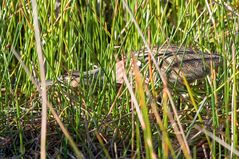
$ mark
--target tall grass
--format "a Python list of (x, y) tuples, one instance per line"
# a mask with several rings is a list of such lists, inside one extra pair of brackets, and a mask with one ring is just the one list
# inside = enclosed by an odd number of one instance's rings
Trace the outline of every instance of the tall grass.
[[(48, 98), (54, 109), (47, 109), (46, 158), (69, 158), (81, 153), (87, 158), (184, 158), (196, 158), (203, 157), (222, 158), (236, 157), (238, 148), (237, 108), (238, 100), (238, 23), (237, 2), (228, 3), (220, 2), (187, 0), (155, 1), (135, 0), (126, 2), (133, 15), (125, 8), (122, 1), (95, 1), (65, 1), (59, 2), (54, 0), (47, 3), (41, 0), (37, 1), (42, 51), (45, 58), (45, 66), (46, 78), (55, 80), (53, 86), (47, 88)], [(40, 157), (41, 110), (41, 95), (31, 81), (31, 77), (25, 70), (21, 59), (37, 81), (40, 81), (40, 70), (36, 48), (31, 1), (3, 0), (0, 6), (0, 69), (1, 73), (0, 80), (0, 158), (16, 156), (23, 158)], [(219, 54), (223, 57), (221, 66), (216, 70), (212, 69), (213, 74), (192, 84), (186, 84), (179, 89), (172, 86), (167, 90), (162, 84), (156, 85), (147, 85), (142, 82), (143, 78), (135, 67), (133, 77), (129, 74), (131, 52), (146, 46), (142, 38), (145, 38), (149, 46), (168, 44), (197, 48), (201, 50)], [(57, 81), (57, 77), (73, 70), (80, 71), (82, 79), (78, 87), (72, 88), (66, 83), (62, 85)], [(124, 58), (126, 69), (125, 83), (121, 86), (116, 85), (114, 72), (116, 61)], [(83, 80), (83, 72), (93, 69), (95, 66), (103, 68), (104, 80), (99, 76), (93, 79)], [(17, 59), (13, 53), (12, 48), (20, 55), (21, 60)]]

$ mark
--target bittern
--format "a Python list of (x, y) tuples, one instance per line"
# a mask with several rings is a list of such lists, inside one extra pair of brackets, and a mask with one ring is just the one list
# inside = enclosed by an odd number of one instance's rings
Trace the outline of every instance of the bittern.
[[(210, 54), (206, 52), (199, 51), (187, 48), (181, 47), (180, 48), (174, 45), (169, 45), (171, 46), (155, 47), (152, 49), (152, 53), (157, 62), (157, 64), (163, 73), (165, 73), (168, 81), (172, 83), (178, 81), (176, 82), (182, 83), (182, 77), (185, 77), (189, 83), (193, 82), (198, 79), (201, 79), (210, 73), (211, 67), (217, 68), (220, 64), (220, 55), (216, 54)], [(59, 78), (60, 81), (64, 81), (70, 83), (70, 85), (74, 87), (78, 86), (80, 79), (80, 74), (84, 80), (93, 79), (91, 78), (103, 75), (103, 72), (100, 67), (96, 69), (92, 70), (83, 73), (82, 75), (78, 72), (73, 72)], [(148, 76), (148, 71), (147, 67), (149, 62), (148, 59), (148, 49), (142, 49), (131, 53), (131, 55), (135, 56), (138, 61), (137, 62), (143, 73), (143, 75)], [(116, 76), (116, 83), (123, 83), (123, 73), (125, 69), (124, 66), (124, 61), (120, 61), (116, 63), (116, 72), (114, 73)], [(159, 80), (159, 77), (156, 73), (155, 80)], [(52, 81), (48, 81), (47, 84), (52, 84)], [(155, 69), (152, 64), (153, 71)]]

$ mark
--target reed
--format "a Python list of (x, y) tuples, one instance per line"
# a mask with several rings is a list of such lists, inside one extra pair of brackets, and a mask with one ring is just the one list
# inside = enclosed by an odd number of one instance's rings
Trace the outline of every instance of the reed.
[[(78, 154), (87, 158), (206, 158), (232, 158), (238, 155), (237, 131), (238, 77), (238, 19), (237, 6), (236, 2), (193, 1), (182, 0), (160, 1), (145, 0), (121, 1), (98, 0), (86, 1), (49, 1), (48, 5), (44, 1), (38, 0), (37, 4), (40, 33), (40, 42), (45, 61), (44, 66), (46, 79), (47, 91), (47, 101), (53, 105), (47, 110), (46, 154), (47, 158), (69, 158)], [(15, 157), (24, 158), (39, 157), (40, 153), (41, 105), (42, 100), (40, 85), (38, 90), (34, 85), (39, 84), (40, 70), (36, 50), (31, 1), (3, 0), (0, 5), (0, 90), (0, 158)], [(20, 56), (21, 60), (17, 59), (13, 53), (13, 47)], [(26, 67), (30, 73), (26, 73)]]

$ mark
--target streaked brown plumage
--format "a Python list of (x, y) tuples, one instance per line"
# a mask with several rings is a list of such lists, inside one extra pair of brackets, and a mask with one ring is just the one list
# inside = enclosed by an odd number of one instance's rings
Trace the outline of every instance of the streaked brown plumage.
[[(211, 62), (216, 69), (219, 66), (220, 62), (220, 56), (216, 54), (211, 54), (182, 47), (180, 48), (174, 45), (170, 46), (158, 47), (154, 47), (152, 50), (152, 54), (153, 54), (162, 72), (166, 74), (168, 79), (170, 82), (174, 82), (178, 81), (178, 82), (182, 83), (182, 76), (184, 75), (189, 83), (202, 78), (209, 74), (211, 69)], [(134, 52), (135, 56), (137, 56), (143, 67), (147, 66), (148, 62), (146, 57), (148, 55), (148, 51), (144, 50), (140, 50), (139, 52)], [(158, 75), (156, 75), (157, 79)]]

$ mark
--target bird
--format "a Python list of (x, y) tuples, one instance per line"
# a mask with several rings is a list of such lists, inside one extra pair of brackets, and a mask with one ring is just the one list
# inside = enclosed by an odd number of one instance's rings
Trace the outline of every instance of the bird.
[[(192, 48), (179, 47), (175, 45), (167, 45), (163, 46), (156, 46), (151, 49), (152, 53), (160, 69), (166, 76), (166, 77), (170, 83), (176, 83), (183, 84), (183, 75), (190, 84), (196, 80), (199, 80), (210, 74), (211, 66), (217, 68), (221, 63), (221, 56), (218, 54), (212, 54), (207, 52), (203, 52)], [(100, 76), (101, 80), (105, 80), (104, 73), (105, 73), (102, 68), (97, 68), (92, 70), (81, 73), (78, 71), (74, 71), (58, 77), (58, 81), (68, 84), (73, 87), (77, 87), (81, 81), (80, 79), (83, 79), (83, 81), (88, 81), (96, 78)], [(140, 67), (141, 72), (145, 77), (146, 81), (148, 81), (149, 73), (148, 69), (149, 63), (148, 57), (149, 51), (145, 48), (135, 51), (131, 52), (131, 57), (134, 56), (137, 60), (136, 64)], [(122, 84), (124, 80), (123, 79), (123, 74), (125, 71), (125, 60), (120, 61), (116, 62), (116, 69), (113, 75), (115, 75), (116, 83), (118, 84)], [(154, 71), (154, 79), (156, 83), (160, 78), (156, 71)], [(51, 79), (46, 82), (47, 85), (51, 85), (54, 83)], [(152, 66), (153, 70), (156, 70), (154, 66)]]

